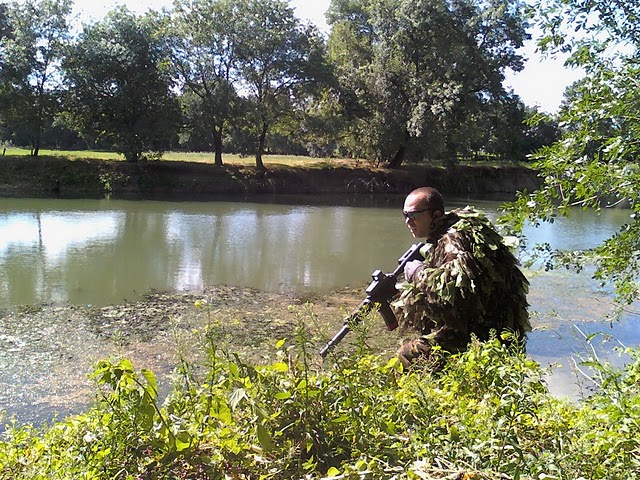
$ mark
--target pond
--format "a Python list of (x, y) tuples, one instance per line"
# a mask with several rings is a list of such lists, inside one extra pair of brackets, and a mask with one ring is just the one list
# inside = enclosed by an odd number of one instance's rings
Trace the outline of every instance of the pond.
[[(204, 286), (221, 284), (256, 288), (265, 292), (323, 294), (344, 286), (363, 286), (375, 269), (393, 271), (397, 258), (414, 242), (401, 217), (402, 197), (344, 199), (275, 197), (258, 201), (175, 202), (100, 200), (0, 199), (0, 308), (9, 311), (20, 306), (41, 304), (106, 305), (136, 300), (151, 290), (196, 290)], [(611, 295), (585, 274), (535, 269), (525, 271), (531, 283), (530, 303), (534, 330), (529, 336), (527, 347), (530, 355), (544, 366), (562, 363), (549, 378), (550, 390), (561, 395), (577, 396), (577, 378), (571, 366), (574, 355), (588, 352), (583, 337), (600, 331), (629, 346), (639, 345), (638, 317), (632, 310), (613, 322), (607, 316), (612, 312)], [(576, 210), (571, 217), (525, 231), (529, 243), (548, 242), (555, 248), (588, 248), (596, 245), (627, 221), (629, 213), (624, 210), (607, 210), (600, 215)], [(18, 362), (12, 351), (22, 341), (15, 334), (16, 325), (0, 324), (0, 390), (16, 392), (28, 376), (16, 372)], [(450, 199), (447, 208), (473, 204), (495, 218), (501, 201), (474, 199)], [(20, 335), (46, 335), (46, 325), (23, 327)], [(597, 351), (608, 358), (614, 341), (596, 342)], [(12, 413), (12, 394), (0, 395), (0, 408)], [(33, 351), (25, 368), (38, 368), (38, 351)], [(69, 332), (69, 343), (81, 338), (75, 333)], [(23, 420), (30, 421), (29, 415), (22, 413)], [(78, 341), (77, 349), (88, 348)]]

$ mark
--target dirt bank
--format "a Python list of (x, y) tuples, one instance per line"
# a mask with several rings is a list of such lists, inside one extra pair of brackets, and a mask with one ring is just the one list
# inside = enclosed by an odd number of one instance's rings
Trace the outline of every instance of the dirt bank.
[(397, 170), (349, 164), (341, 162), (306, 167), (300, 166), (267, 165), (268, 171), (259, 171), (255, 167), (231, 165), (220, 167), (210, 164), (173, 161), (156, 161), (133, 164), (119, 161), (93, 160), (69, 160), (57, 157), (0, 157), (0, 196), (23, 197), (77, 197), (100, 198), (107, 194), (115, 198), (176, 199), (208, 200), (224, 195), (289, 194), (403, 194), (420, 185), (432, 185), (446, 194), (464, 195), (511, 194), (519, 190), (535, 188), (539, 182), (534, 169), (518, 166), (458, 165), (450, 167), (409, 165)]

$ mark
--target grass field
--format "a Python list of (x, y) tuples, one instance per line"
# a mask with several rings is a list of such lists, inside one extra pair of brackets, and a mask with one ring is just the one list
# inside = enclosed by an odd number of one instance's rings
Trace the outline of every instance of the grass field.
[[(355, 160), (323, 158), (289, 155), (263, 155), (263, 162), (267, 165), (302, 166), (311, 167), (309, 166), (346, 165), (357, 166), (360, 162)], [(42, 149), (38, 152), (42, 156), (51, 156), (66, 157), (71, 160), (84, 159), (97, 159), (117, 161), (125, 161), (124, 155), (112, 152), (52, 150)], [(214, 155), (210, 152), (165, 152), (161, 158), (165, 161), (181, 161), (199, 163), (214, 163)], [(223, 163), (230, 165), (251, 166), (255, 165), (255, 157), (251, 156), (242, 157), (236, 154), (223, 154)], [(8, 147), (4, 155), (21, 156), (30, 156), (30, 149)]]
[[(385, 167), (384, 163), (380, 164), (362, 159), (336, 158), (323, 157), (325, 158), (291, 155), (268, 155), (264, 154), (263, 159), (264, 166), (305, 167), (315, 167), (320, 168), (333, 167), (368, 168)], [(43, 157), (47, 156), (64, 157), (70, 160), (87, 159), (118, 161), (125, 161), (124, 155), (115, 152), (93, 151), (78, 151), (41, 149), (38, 154)], [(214, 163), (214, 152), (165, 152), (160, 159), (164, 161), (186, 162), (212, 164)], [(511, 162), (495, 159), (483, 159), (485, 160), (459, 158), (455, 163), (464, 166), (492, 166), (496, 167), (509, 166), (520, 166), (531, 167), (531, 163)], [(233, 166), (245, 166), (250, 167), (255, 166), (255, 159), (254, 155), (246, 156), (241, 156), (237, 154), (223, 154), (223, 164)], [(410, 165), (415, 166), (447, 167), (448, 163), (441, 160), (432, 159), (421, 162), (405, 161), (404, 168)], [(30, 150), (25, 148), (7, 147), (4, 154), (8, 156), (30, 156)]]

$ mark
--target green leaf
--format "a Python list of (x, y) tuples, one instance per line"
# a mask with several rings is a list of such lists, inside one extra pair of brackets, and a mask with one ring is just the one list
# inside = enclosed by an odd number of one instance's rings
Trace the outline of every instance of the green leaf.
[(210, 413), (212, 417), (216, 418), (226, 423), (232, 423), (232, 413), (229, 407), (226, 402), (218, 398), (212, 405)]
[(281, 362), (275, 362), (271, 367), (274, 371), (281, 372), (287, 372), (289, 369), (287, 363)]
[(330, 467), (327, 472), (326, 475), (327, 478), (331, 478), (340, 475), (340, 470), (334, 467)]
[(265, 451), (272, 451), (275, 447), (275, 443), (271, 435), (262, 424), (258, 424), (256, 428), (256, 433), (260, 444)]
[(133, 373), (134, 371), (133, 365), (129, 359), (123, 359), (118, 363), (117, 367), (129, 373)]
[(238, 366), (234, 363), (233, 362), (229, 362), (228, 367), (230, 374), (234, 377), (239, 377), (239, 370)]
[(191, 445), (191, 437), (185, 432), (181, 432), (181, 434), (177, 435), (175, 441), (175, 447), (178, 452), (188, 449)]
[(151, 397), (155, 399), (157, 394), (157, 381), (154, 373), (150, 370), (146, 369), (142, 369), (141, 372), (151, 388), (151, 392), (149, 389), (146, 389), (149, 393)]

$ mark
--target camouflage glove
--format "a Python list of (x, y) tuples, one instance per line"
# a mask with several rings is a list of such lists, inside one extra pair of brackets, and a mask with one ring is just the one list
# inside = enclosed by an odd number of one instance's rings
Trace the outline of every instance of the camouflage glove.
[(397, 357), (405, 368), (409, 368), (413, 363), (419, 359), (427, 360), (430, 356), (431, 350), (431, 345), (423, 338), (417, 338), (402, 345), (396, 353)]
[(424, 262), (420, 260), (413, 260), (406, 263), (404, 269), (404, 273), (405, 279), (409, 282), (414, 282), (417, 275), (419, 271), (421, 271), (424, 267)]

